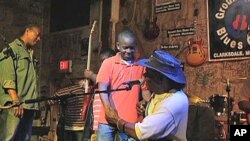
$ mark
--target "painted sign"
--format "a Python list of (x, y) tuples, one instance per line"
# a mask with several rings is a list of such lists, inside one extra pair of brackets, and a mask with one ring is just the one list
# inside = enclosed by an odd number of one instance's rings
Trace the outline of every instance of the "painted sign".
[(249, 23), (250, 13), (250, 0), (209, 0), (208, 4), (209, 8), (208, 10), (209, 14), (209, 45), (210, 43), (209, 52), (209, 61), (228, 60), (232, 60), (245, 59), (250, 58), (250, 27)]

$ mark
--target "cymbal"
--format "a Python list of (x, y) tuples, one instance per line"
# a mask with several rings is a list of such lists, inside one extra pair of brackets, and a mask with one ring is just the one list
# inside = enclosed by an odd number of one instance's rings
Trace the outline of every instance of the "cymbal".
[(189, 95), (191, 94), (187, 95), (190, 103), (194, 103), (195, 104), (203, 102), (205, 100), (203, 100), (197, 96), (193, 95)]

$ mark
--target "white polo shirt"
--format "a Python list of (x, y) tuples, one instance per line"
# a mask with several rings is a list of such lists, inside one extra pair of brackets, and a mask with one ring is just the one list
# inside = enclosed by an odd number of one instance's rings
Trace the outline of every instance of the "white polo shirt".
[(186, 134), (188, 118), (188, 99), (186, 95), (183, 91), (178, 91), (174, 93), (167, 93), (159, 95), (155, 94), (154, 95), (147, 107), (146, 114), (146, 116), (141, 123), (136, 123), (135, 126), (136, 134), (139, 140), (143, 140), (150, 139), (155, 140), (159, 139), (166, 138), (166, 137), (174, 139), (178, 141), (186, 141)]

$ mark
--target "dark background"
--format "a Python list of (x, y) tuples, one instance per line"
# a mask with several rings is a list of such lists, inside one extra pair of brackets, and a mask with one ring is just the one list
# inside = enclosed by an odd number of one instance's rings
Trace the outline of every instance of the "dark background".
[(61, 31), (65, 30), (79, 27), (89, 25), (90, 19), (90, 0), (51, 0), (50, 22), (50, 32), (54, 32)]

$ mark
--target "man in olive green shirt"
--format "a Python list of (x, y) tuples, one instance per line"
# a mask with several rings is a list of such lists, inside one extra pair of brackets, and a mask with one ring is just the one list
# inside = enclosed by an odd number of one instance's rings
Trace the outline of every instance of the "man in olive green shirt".
[[(1, 55), (8, 55), (3, 59), (1, 60), (0, 65), (0, 105), (6, 105), (18, 103), (25, 100), (29, 99), (33, 99), (37, 98), (37, 87), (36, 80), (37, 82), (35, 67), (34, 69), (33, 51), (34, 47), (40, 40), (41, 28), (37, 25), (33, 24), (25, 27), (25, 28), (20, 38), (15, 39), (12, 43), (9, 44), (10, 49), (13, 51), (13, 55), (10, 55), (2, 53), (7, 49), (3, 50)], [(35, 103), (30, 104), (25, 104), (6, 110), (2, 110), (0, 113), (0, 141), (29, 141), (31, 137), (32, 124), (34, 115), (34, 111), (38, 109), (38, 105)]]

